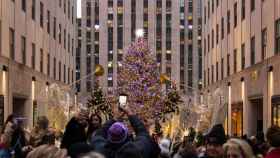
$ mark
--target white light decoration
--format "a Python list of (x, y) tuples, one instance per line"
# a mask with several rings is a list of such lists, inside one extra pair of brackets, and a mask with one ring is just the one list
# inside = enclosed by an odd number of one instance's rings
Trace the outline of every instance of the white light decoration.
[(136, 37), (140, 38), (138, 37), (143, 37), (144, 35), (144, 30), (142, 29), (137, 29), (135, 33), (136, 35)]
[(95, 27), (95, 30), (99, 30), (100, 26), (98, 25), (93, 26)]

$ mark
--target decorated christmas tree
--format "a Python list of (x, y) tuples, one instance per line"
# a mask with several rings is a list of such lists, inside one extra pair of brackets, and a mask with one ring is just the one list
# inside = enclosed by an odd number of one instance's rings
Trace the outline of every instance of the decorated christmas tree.
[(127, 52), (122, 63), (122, 67), (120, 68), (120, 72), (118, 78), (118, 93), (125, 93), (128, 97), (128, 106), (135, 110), (138, 115), (143, 119), (150, 119), (158, 117), (162, 114), (164, 103), (164, 96), (161, 90), (161, 84), (159, 80), (160, 75), (159, 73), (159, 69), (157, 65), (155, 54), (152, 53), (149, 49), (146, 41), (142, 38), (138, 38), (130, 47)]
[(97, 114), (102, 115), (107, 119), (111, 118), (113, 114), (112, 113), (112, 108), (110, 104), (106, 102), (106, 100), (103, 94), (102, 90), (99, 85), (97, 81), (96, 83), (95, 81), (94, 90), (91, 94), (91, 96), (88, 100), (87, 105), (91, 112)]

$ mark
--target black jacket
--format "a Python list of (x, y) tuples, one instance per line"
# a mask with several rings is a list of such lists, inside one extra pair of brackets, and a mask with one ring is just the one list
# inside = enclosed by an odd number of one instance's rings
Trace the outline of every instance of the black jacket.
[(77, 143), (86, 142), (86, 136), (85, 127), (79, 123), (76, 119), (76, 118), (73, 117), (68, 123), (65, 130), (61, 143), (61, 148), (66, 148), (67, 150), (71, 147), (70, 146)]
[[(131, 152), (131, 151), (135, 152), (135, 155), (141, 155), (141, 158), (152, 158), (152, 152), (154, 147), (153, 144), (152, 140), (149, 134), (144, 125), (137, 116), (129, 116), (129, 120), (136, 134), (136, 136), (134, 140), (128, 140), (122, 144), (111, 144), (107, 139), (107, 132), (110, 127), (115, 121), (110, 121), (105, 124), (104, 125), (100, 130), (97, 130), (96, 135), (92, 140), (91, 142), (95, 150), (95, 151), (99, 152), (103, 154), (108, 158), (122, 158), (122, 155), (125, 155), (126, 152)], [(131, 149), (134, 148), (136, 149)]]

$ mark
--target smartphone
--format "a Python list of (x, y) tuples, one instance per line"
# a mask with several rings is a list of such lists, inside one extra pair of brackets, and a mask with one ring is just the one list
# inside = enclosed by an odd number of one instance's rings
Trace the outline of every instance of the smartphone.
[(126, 107), (127, 101), (127, 96), (122, 94), (119, 96), (119, 106), (122, 110), (123, 109)]

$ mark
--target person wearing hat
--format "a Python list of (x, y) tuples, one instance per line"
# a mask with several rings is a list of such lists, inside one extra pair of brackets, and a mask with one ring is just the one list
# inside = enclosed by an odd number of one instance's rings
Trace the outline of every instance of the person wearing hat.
[(267, 131), (266, 136), (268, 142), (270, 146), (270, 148), (265, 157), (266, 158), (279, 158), (280, 156), (280, 127), (276, 126), (274, 126), (270, 127)]
[(86, 142), (87, 141), (86, 132), (87, 123), (89, 115), (89, 113), (87, 109), (81, 109), (80, 112), (69, 121), (66, 126), (65, 131), (62, 138), (61, 144), (61, 148), (66, 148), (67, 150), (69, 149), (71, 145), (78, 143)]
[(135, 139), (131, 140), (128, 133), (128, 129), (124, 123), (113, 120), (111, 120), (105, 123), (102, 128), (96, 131), (96, 135), (92, 139), (91, 143), (96, 151), (103, 154), (107, 158), (150, 158), (152, 153), (153, 147), (152, 140), (149, 134), (142, 121), (128, 108), (123, 110), (128, 117), (128, 119), (136, 135)]
[(206, 136), (206, 156), (205, 154), (204, 158), (222, 158), (223, 156), (223, 145), (226, 141), (226, 137), (224, 129), (222, 124), (216, 124), (218, 125), (214, 125), (210, 131)]

